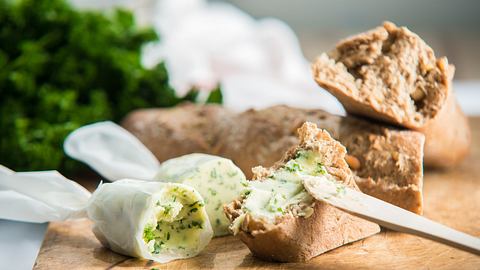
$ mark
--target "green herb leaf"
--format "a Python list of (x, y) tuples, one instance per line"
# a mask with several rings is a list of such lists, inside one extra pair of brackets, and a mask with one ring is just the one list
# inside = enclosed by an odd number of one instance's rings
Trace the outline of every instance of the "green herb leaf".
[(208, 97), (206, 101), (206, 103), (213, 103), (222, 104), (223, 102), (223, 95), (221, 91), (220, 86), (217, 86), (214, 90), (210, 92)]
[(327, 173), (325, 166), (321, 163), (317, 163), (317, 166), (314, 173), (317, 174), (326, 175)]
[(155, 239), (154, 228), (153, 226), (149, 225), (147, 225), (144, 229), (143, 237), (145, 241), (145, 242), (149, 243), (148, 242)]
[(287, 171), (292, 172), (301, 171), (301, 167), (300, 164), (299, 164), (295, 161), (294, 160), (290, 160), (290, 161), (286, 163), (284, 167)]
[[(178, 97), (170, 86), (166, 66), (162, 63), (148, 70), (141, 63), (141, 51), (146, 43), (158, 40), (156, 33), (151, 29), (143, 29), (136, 26), (134, 17), (130, 11), (118, 9), (108, 13), (90, 10), (86, 11), (75, 10), (66, 0), (17, 0), (19, 1), (0, 1), (0, 116), (0, 163), (18, 171), (29, 170), (57, 169), (67, 173), (87, 168), (79, 162), (67, 158), (63, 152), (63, 141), (68, 134), (83, 125), (99, 121), (108, 120), (119, 121), (129, 112), (137, 108), (173, 106), (185, 100), (197, 102), (198, 92), (193, 91), (184, 97)], [(217, 88), (211, 95), (209, 102), (221, 102), (221, 92)]]

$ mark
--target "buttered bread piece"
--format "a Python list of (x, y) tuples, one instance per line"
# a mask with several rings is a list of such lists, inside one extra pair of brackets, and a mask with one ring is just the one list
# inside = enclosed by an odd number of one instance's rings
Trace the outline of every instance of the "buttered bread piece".
[(315, 201), (303, 186), (302, 175), (322, 176), (340, 182), (350, 187), (359, 190), (354, 181), (354, 177), (345, 160), (346, 150), (342, 145), (330, 137), (326, 131), (318, 129), (314, 124), (306, 123), (299, 130), (300, 144), (288, 152), (280, 162), (270, 168), (254, 167), (254, 180), (248, 182), (247, 188), (241, 197), (225, 207), (225, 212), (232, 224), (230, 228), (249, 248), (253, 254), (261, 259), (286, 262), (305, 261), (322, 253), (340, 246), (367, 237), (380, 231), (379, 226), (346, 213), (320, 201)]
[(271, 223), (275, 222), (276, 218), (280, 217), (290, 210), (297, 216), (301, 216), (307, 218), (313, 214), (313, 205), (314, 201), (311, 195), (303, 187), (301, 175), (324, 176), (328, 174), (318, 155), (312, 151), (298, 150), (294, 159), (289, 160), (284, 166), (275, 171), (269, 172), (262, 167), (258, 167), (253, 170), (260, 174), (264, 172), (268, 174), (267, 178), (260, 181), (249, 181), (244, 194), (244, 200), (242, 204), (242, 209), (244, 213), (238, 218), (234, 220), (230, 230), (237, 234), (244, 219), (247, 214), (256, 219), (262, 219)]
[(182, 183), (193, 187), (200, 193), (204, 200), (206, 208), (215, 236), (220, 236), (229, 234), (228, 227), (230, 223), (223, 212), (224, 204), (229, 203), (239, 196), (242, 192), (246, 183), (245, 175), (231, 160), (211, 155), (195, 153), (168, 160), (161, 164), (159, 171), (155, 178), (161, 181)]

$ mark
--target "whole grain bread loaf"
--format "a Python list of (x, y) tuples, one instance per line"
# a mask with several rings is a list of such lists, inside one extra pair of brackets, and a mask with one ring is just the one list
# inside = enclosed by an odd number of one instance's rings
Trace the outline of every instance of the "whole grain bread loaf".
[(282, 157), (285, 152), (299, 142), (295, 131), (306, 121), (311, 121), (327, 131), (347, 148), (347, 160), (355, 175), (355, 181), (363, 192), (416, 213), (422, 213), (422, 193), (423, 173), (422, 164), (424, 137), (421, 133), (396, 129), (391, 127), (375, 124), (351, 116), (347, 117), (335, 116), (321, 110), (298, 109), (285, 106), (276, 106), (261, 110), (250, 110), (239, 114), (235, 114), (218, 105), (201, 105), (185, 104), (171, 109), (148, 109), (135, 111), (129, 114), (123, 122), (123, 126), (137, 137), (149, 148), (160, 161), (185, 154), (199, 152), (222, 156), (231, 159), (250, 177), (252, 168), (256, 166), (271, 166)]
[(459, 163), (467, 155), (470, 145), (470, 131), (468, 123), (455, 98), (451, 84), (455, 68), (448, 64), (447, 58), (436, 58), (432, 49), (417, 35), (404, 27), (398, 27), (392, 23), (387, 22), (373, 30), (353, 36), (339, 42), (334, 50), (327, 54), (322, 54), (312, 65), (313, 76), (319, 85), (337, 97), (349, 113), (382, 121), (421, 132), (426, 135), (425, 154), (425, 165), (431, 167), (451, 167)]
[[(237, 234), (255, 256), (265, 260), (273, 261), (290, 262), (306, 261), (320, 254), (332, 249), (369, 236), (377, 233), (381, 230), (378, 225), (351, 215), (321, 201), (315, 201), (313, 207), (313, 213), (310, 217), (299, 216), (291, 209), (281, 215), (271, 222), (261, 218), (255, 217), (254, 213), (248, 212), (242, 205), (244, 199), (243, 197), (225, 206), (225, 213), (232, 223), (242, 215), (246, 215), (239, 226), (240, 230)], [(270, 168), (256, 167), (254, 171), (253, 181), (263, 181), (270, 178), (275, 172), (283, 167), (290, 160), (294, 159), (300, 151), (311, 151), (319, 155), (326, 170), (334, 179), (354, 189), (358, 189), (354, 180), (354, 176), (345, 160), (346, 150), (339, 142), (334, 140), (325, 130), (318, 129), (315, 124), (305, 123), (298, 129), (299, 137), (298, 144), (286, 152), (283, 157)]]

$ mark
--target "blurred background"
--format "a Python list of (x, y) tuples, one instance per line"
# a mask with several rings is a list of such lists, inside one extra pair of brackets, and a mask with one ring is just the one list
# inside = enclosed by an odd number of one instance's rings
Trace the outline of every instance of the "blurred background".
[[(330, 50), (337, 41), (350, 35), (367, 30), (379, 25), (385, 20), (389, 20), (398, 25), (406, 26), (421, 36), (435, 51), (440, 56), (446, 55), (456, 67), (456, 80), (480, 80), (480, 28), (480, 1), (472, 0), (424, 0), (420, 1), (412, 0), (397, 1), (393, 0), (364, 0), (360, 1), (350, 0), (327, 1), (307, 0), (298, 0), (294, 1), (284, 0), (211, 0), (207, 2), (224, 2), (232, 4), (256, 18), (275, 17), (287, 23), (294, 31), (299, 39), (301, 47), (306, 57), (311, 60), (321, 52)], [(107, 0), (103, 1), (87, 0), (71, 0), (74, 4), (81, 7), (96, 8), (108, 8), (114, 5), (126, 6), (138, 10), (147, 9), (155, 4), (156, 0)], [(144, 18), (139, 18), (145, 22), (155, 15), (148, 12), (143, 12)]]
[[(346, 0), (329, 1), (307, 0), (226, 0), (222, 1), (178, 0), (0, 0), (0, 163), (17, 171), (56, 169), (67, 175), (87, 169), (83, 165), (66, 157), (62, 149), (64, 138), (75, 129), (93, 122), (105, 120), (119, 121), (131, 110), (146, 107), (171, 107), (184, 101), (221, 103), (228, 108), (242, 110), (251, 107), (263, 107), (284, 102), (293, 106), (320, 108), (335, 113), (343, 113), (337, 101), (314, 83), (309, 72), (309, 63), (320, 53), (332, 49), (339, 39), (379, 26), (385, 19), (406, 27), (417, 33), (436, 51), (437, 56), (446, 56), (456, 66), (455, 87), (457, 97), (464, 111), (470, 115), (480, 115), (480, 0), (404, 0), (364, 1)], [(37, 225), (0, 221), (0, 262), (14, 262), (9, 269), (31, 269), (42, 240), (45, 224)], [(113, 7), (123, 7), (130, 11), (111, 12)], [(272, 17), (279, 20), (264, 20)]]
[(228, 2), (233, 4), (255, 17), (259, 18), (268, 17), (275, 17), (284, 21), (294, 30), (298, 37), (305, 56), (309, 59), (313, 59), (319, 52), (330, 50), (338, 40), (350, 35), (370, 29), (380, 24), (387, 19), (398, 25), (404, 25), (421, 36), (435, 51), (437, 56), (446, 55), (456, 67), (456, 80), (480, 80), (480, 1), (472, 0), (458, 0), (454, 1), (446, 0), (405, 0), (401, 1), (391, 0), (378, 1), (374, 0), (365, 0), (361, 1), (349, 0), (328, 1), (302, 0), (291, 1), (287, 0), (228, 0), (223, 2)]
[[(376, 1), (370, 0), (358, 1), (350, 0), (328, 1), (300, 0), (226, 0), (222, 1), (186, 0), (0, 0), (0, 163), (15, 170), (59, 169), (63, 172), (73, 172), (81, 168), (80, 164), (65, 157), (62, 148), (64, 138), (72, 131), (86, 124), (104, 120), (120, 121), (130, 112), (136, 109), (151, 107), (171, 107), (184, 102), (217, 103), (236, 111), (282, 104), (296, 107), (322, 109), (335, 114), (343, 114), (344, 110), (337, 100), (314, 82), (310, 70), (310, 62), (320, 53), (331, 50), (340, 39), (371, 29), (388, 20), (417, 32), (434, 49), (437, 57), (446, 56), (456, 67), (454, 86), (459, 103), (468, 115), (480, 115), (480, 68), (477, 63), (480, 59), (480, 1), (468, 0)], [(13, 148), (17, 155), (10, 155)]]

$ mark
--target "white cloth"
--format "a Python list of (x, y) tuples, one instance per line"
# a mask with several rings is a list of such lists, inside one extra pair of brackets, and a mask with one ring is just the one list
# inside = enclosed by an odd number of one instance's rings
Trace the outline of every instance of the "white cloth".
[(147, 68), (165, 60), (171, 84), (181, 96), (193, 87), (205, 91), (213, 89), (217, 84), (221, 85), (224, 95), (224, 103), (226, 107), (239, 111), (251, 108), (262, 108), (278, 104), (283, 104), (307, 108), (321, 108), (333, 113), (341, 114), (344, 112), (338, 101), (327, 92), (316, 85), (312, 78), (308, 61), (304, 58), (296, 36), (289, 26), (279, 20), (271, 18), (257, 20), (232, 5), (224, 3), (211, 3), (201, 0), (163, 0), (157, 5), (152, 19), (154, 28), (159, 32), (162, 40), (158, 43), (147, 45), (144, 51), (143, 61)]
[(151, 67), (164, 60), (168, 71), (171, 84), (181, 97), (194, 87), (201, 91), (200, 97), (205, 98), (210, 90), (220, 84), (224, 95), (224, 105), (232, 110), (240, 111), (251, 108), (261, 108), (281, 104), (307, 108), (320, 108), (336, 114), (344, 114), (344, 110), (335, 98), (316, 84), (312, 78), (308, 61), (304, 57), (296, 35), (288, 25), (275, 18), (256, 19), (231, 4), (201, 0), (111, 0), (105, 1), (83, 0), (70, 0), (75, 6), (83, 8), (96, 8), (107, 9), (113, 6), (120, 6), (133, 10), (140, 26), (151, 25), (159, 33), (160, 41), (145, 46), (142, 59), (143, 64), (147, 67)]

